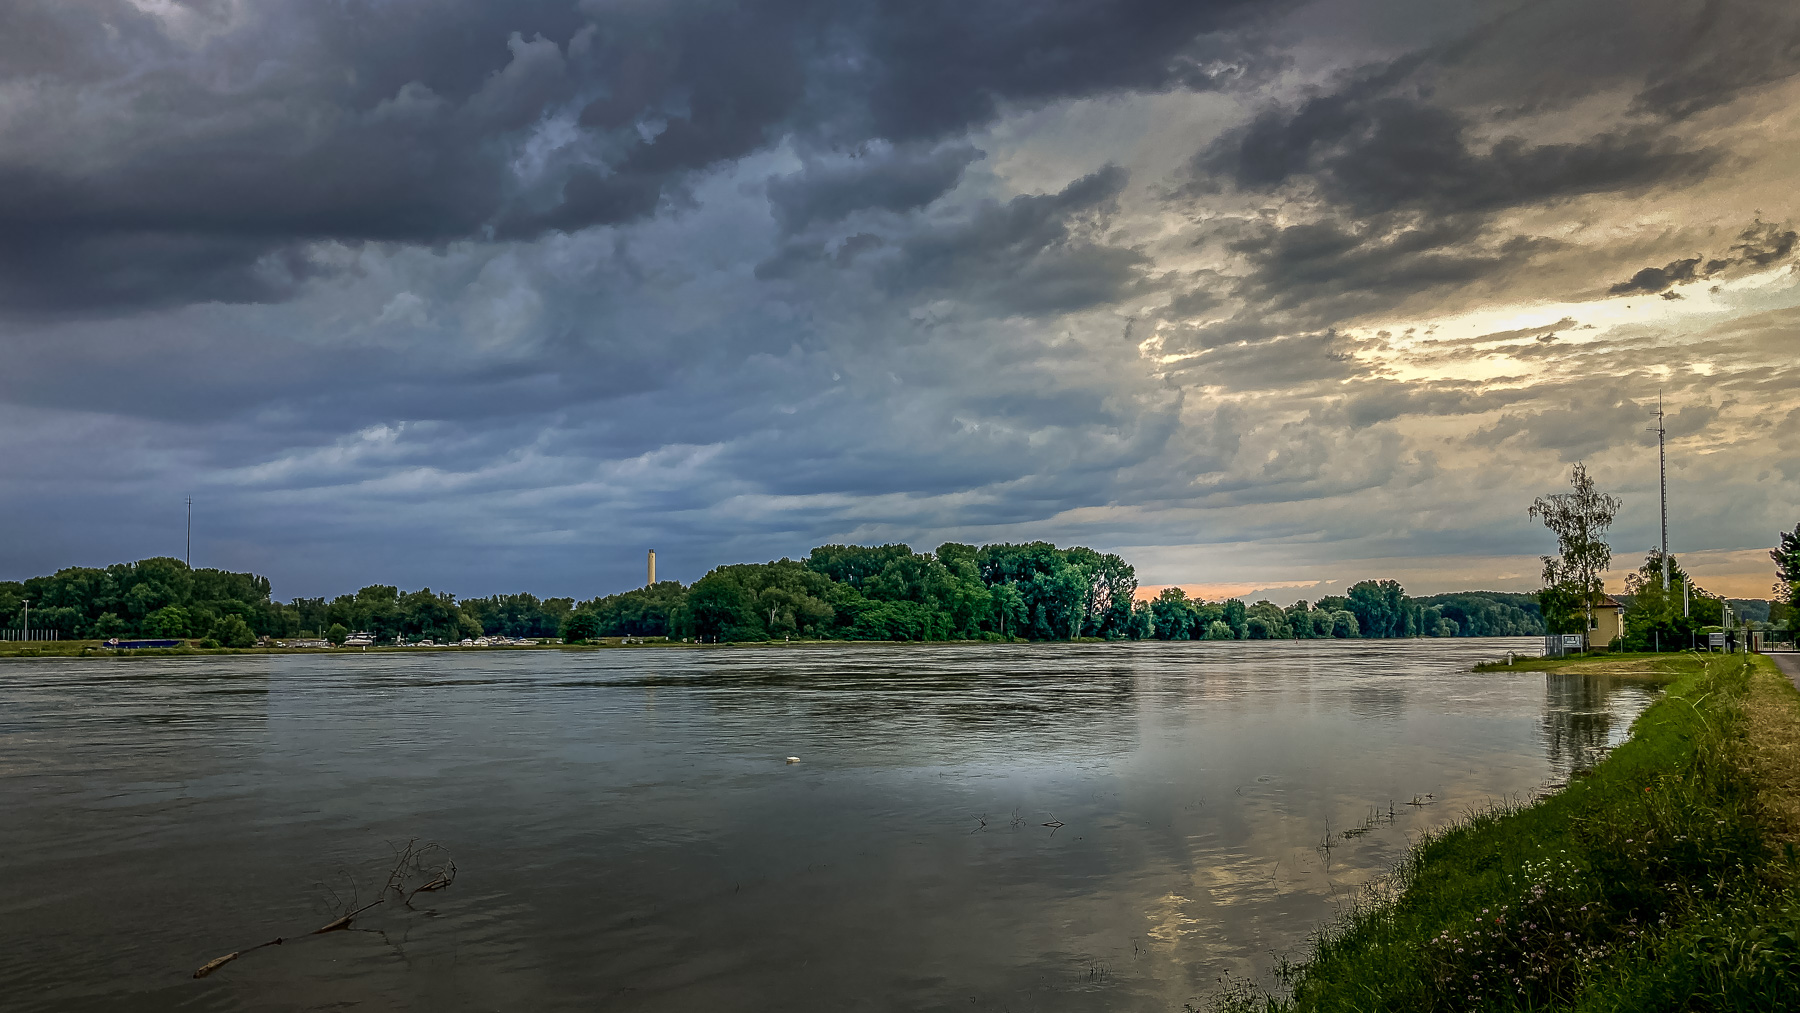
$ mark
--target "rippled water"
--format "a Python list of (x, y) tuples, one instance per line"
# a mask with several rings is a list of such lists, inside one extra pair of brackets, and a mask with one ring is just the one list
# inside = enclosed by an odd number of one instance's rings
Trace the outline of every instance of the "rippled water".
[[(1416, 831), (1557, 779), (1624, 735), (1648, 691), (1591, 677), (1469, 673), (1469, 665), (1536, 641), (1459, 641), (883, 646), (28, 662), (0, 665), (0, 992), (9, 1010), (161, 1009), (698, 1010), (1173, 1010), (1202, 1001), (1222, 973), (1260, 975), (1395, 863)], [(338, 914), (333, 898), (371, 898), (391, 863), (390, 842), (439, 841), (461, 869), (450, 890), (370, 910), (351, 931), (294, 939)], [(191, 972), (208, 959), (277, 936), (290, 937), (196, 981)]]

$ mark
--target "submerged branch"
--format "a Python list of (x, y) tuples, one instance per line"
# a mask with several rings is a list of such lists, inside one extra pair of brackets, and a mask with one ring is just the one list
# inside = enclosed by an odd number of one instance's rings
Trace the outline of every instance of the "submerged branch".
[[(307, 934), (316, 936), (350, 928), (357, 917), (393, 897), (410, 910), (412, 898), (421, 893), (437, 892), (450, 886), (456, 878), (456, 865), (444, 848), (434, 842), (420, 846), (414, 838), (403, 846), (394, 848), (395, 861), (378, 897), (369, 903), (354, 907), (337, 902), (343, 913), (331, 921)], [(197, 979), (207, 977), (229, 963), (257, 949), (283, 943), (285, 937), (277, 937), (266, 942), (231, 952), (207, 962), (194, 971), (192, 977)], [(335, 900), (336, 892), (327, 888)]]

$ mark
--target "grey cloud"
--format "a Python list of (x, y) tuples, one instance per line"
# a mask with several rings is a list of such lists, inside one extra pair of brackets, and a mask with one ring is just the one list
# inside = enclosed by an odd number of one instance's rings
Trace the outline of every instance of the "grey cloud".
[(1615, 284), (1608, 290), (1615, 295), (1641, 292), (1654, 294), (1662, 292), (1674, 285), (1692, 281), (1697, 278), (1701, 258), (1695, 257), (1672, 262), (1661, 268), (1644, 268), (1625, 281)]
[(1662, 133), (1641, 129), (1608, 130), (1577, 143), (1532, 144), (1515, 136), (1484, 144), (1476, 140), (1467, 116), (1405, 95), (1365, 95), (1362, 82), (1342, 92), (1313, 98), (1292, 110), (1264, 112), (1246, 128), (1217, 140), (1195, 158), (1196, 172), (1227, 175), (1243, 188), (1267, 189), (1304, 177), (1314, 182), (1323, 196), (1352, 214), (1365, 216), (1411, 208), (1435, 214), (1480, 212), (1598, 192), (1638, 192), (1652, 185), (1693, 181), (1718, 161), (1717, 153), (1685, 149)]
[[(1011, 120), (978, 143), (995, 153), (988, 174), (963, 130), (1062, 97), (1253, 84), (1285, 54), (1236, 42), (1267, 9), (1245, 3), (621, 3), (255, 4), (237, 28), (179, 40), (122, 3), (0, 4), (0, 65), (67, 99), (122, 94), (138, 105), (91, 120), (26, 103), (0, 137), (0, 286), (8, 310), (106, 306), (129, 321), (62, 316), (8, 321), (0, 420), (15, 435), (0, 527), (43, 533), (0, 546), (0, 567), (14, 573), (160, 552), (189, 490), (202, 500), (197, 561), (271, 570), (284, 596), (383, 582), (589, 594), (633, 583), (647, 542), (687, 579), (724, 558), (765, 558), (848, 537), (1051, 537), (1091, 542), (1304, 541), (1315, 562), (1346, 545), (1520, 551), (1518, 528), (1462, 516), (1566, 455), (1641, 445), (1649, 363), (1710, 363), (1670, 378), (1671, 427), (1706, 442), (1745, 410), (1692, 407), (1707, 398), (1791, 407), (1793, 319), (1757, 318), (1703, 346), (1644, 333), (1542, 342), (1574, 321), (1435, 346), (1352, 342), (1345, 321), (1399, 307), (1416, 316), (1484, 308), (1562, 246), (1505, 231), (1506, 212), (1589, 193), (1640, 194), (1733, 166), (1651, 133), (1648, 112), (1547, 143), (1504, 140), (1522, 97), (1424, 89), (1425, 58), (1348, 81), (1244, 126), (1212, 171), (1269, 216), (1245, 220), (1241, 207), (1188, 207), (1196, 248), (1113, 167), (1021, 197), (1004, 188), (1054, 167), (1144, 156), (1116, 126), (1155, 102), (1128, 99)], [(1450, 371), (1498, 340), (1535, 372), (1479, 383), (1395, 380), (1390, 361)], [(1793, 256), (1785, 224), (1711, 251), (1741, 272)], [(1193, 358), (1170, 368), (1135, 355), (1147, 327)], [(1644, 78), (1636, 50), (1568, 95)], [(1457, 72), (1513, 72), (1533, 55), (1519, 47), (1462, 63)], [(1766, 469), (1800, 474), (1772, 408)], [(1120, 301), (1165, 304), (1131, 329)]]
[(135, 306), (283, 300), (306, 280), (304, 247), (318, 241), (432, 244), (493, 236), (512, 239), (640, 220), (681, 202), (690, 176), (794, 136), (821, 150), (873, 150), (897, 140), (896, 156), (856, 170), (809, 169), (769, 188), (778, 215), (794, 230), (865, 208), (909, 211), (953, 187), (973, 149), (931, 141), (994, 117), (1001, 105), (1132, 88), (1208, 87), (1224, 36), (1197, 50), (1201, 35), (1234, 31), (1267, 9), (1246, 0), (966, 4), (779, 0), (723, 5), (697, 1), (628, 6), (563, 0), (337, 5), (298, 2), (172, 8), (161, 17), (123, 0), (24, 0), (3, 13), (1, 78), (17, 83), (0, 152), (0, 307), (18, 311), (126, 311)]
[(1761, 268), (1787, 257), (1794, 249), (1800, 234), (1793, 229), (1764, 222), (1759, 219), (1740, 234), (1738, 243), (1734, 244), (1725, 260), (1709, 262), (1707, 271), (1714, 272), (1735, 263), (1747, 263)]
[(1569, 400), (1566, 406), (1511, 412), (1483, 431), (1483, 436), (1497, 442), (1513, 440), (1528, 449), (1554, 452), (1561, 462), (1570, 463), (1587, 458), (1615, 447), (1644, 442), (1644, 412), (1640, 405), (1612, 397), (1602, 391), (1568, 390)]
[(904, 241), (883, 279), (892, 291), (952, 292), (1013, 312), (1031, 315), (1069, 311), (1115, 301), (1142, 284), (1149, 259), (1136, 251), (1108, 245), (1077, 226), (1078, 220), (1106, 214), (1129, 180), (1125, 169), (1111, 165), (1072, 182), (1055, 194), (1019, 196), (1003, 204), (987, 203), (964, 222), (923, 230)]
[(1239, 45), (1222, 51), (1204, 44), (1205, 34), (1227, 32), (1255, 18), (1277, 14), (1291, 4), (1227, 0), (1121, 0), (1111, 3), (1041, 3), (1030, 0), (972, 3), (949, 0), (888, 0), (875, 4), (866, 37), (875, 68), (868, 103), (876, 134), (897, 139), (934, 137), (992, 119), (1002, 102), (1034, 102), (1127, 89), (1206, 88), (1233, 79), (1259, 56)]
[(1786, 258), (1792, 253), (1800, 236), (1795, 230), (1758, 219), (1740, 233), (1736, 242), (1720, 257), (1703, 260), (1699, 256), (1674, 261), (1661, 268), (1644, 268), (1625, 281), (1612, 285), (1608, 291), (1614, 296), (1635, 293), (1661, 294), (1666, 298), (1680, 298), (1679, 294), (1667, 291), (1675, 285), (1711, 278), (1741, 266), (1762, 268)]
[(813, 163), (799, 172), (769, 180), (768, 194), (777, 219), (785, 231), (797, 232), (813, 224), (835, 222), (856, 211), (870, 208), (901, 213), (926, 206), (957, 185), (966, 167), (984, 154), (968, 144), (953, 144), (933, 149), (916, 145), (860, 153), (843, 164)]
[(1792, 4), (1754, 0), (1714, 0), (1703, 4), (1682, 5), (1679, 21), (1668, 34), (1677, 51), (1649, 71), (1634, 104), (1639, 109), (1677, 120), (1726, 103), (1750, 89), (1800, 73), (1800, 13)]
[(880, 248), (886, 244), (884, 238), (871, 233), (858, 233), (844, 239), (840, 244), (834, 256), (835, 262), (840, 266), (847, 266), (860, 254)]
[(1357, 383), (1349, 396), (1323, 413), (1322, 418), (1341, 422), (1355, 428), (1363, 428), (1411, 415), (1434, 416), (1472, 415), (1498, 409), (1535, 396), (1533, 392), (1522, 389), (1492, 389), (1468, 382), (1427, 382), (1405, 383), (1384, 379), (1373, 379)]
[(1257, 342), (1246, 341), (1209, 347), (1170, 374), (1185, 382), (1234, 391), (1291, 390), (1324, 381), (1339, 381), (1360, 375), (1365, 370), (1356, 363), (1346, 342), (1337, 334), (1329, 332), (1321, 334), (1304, 334)]

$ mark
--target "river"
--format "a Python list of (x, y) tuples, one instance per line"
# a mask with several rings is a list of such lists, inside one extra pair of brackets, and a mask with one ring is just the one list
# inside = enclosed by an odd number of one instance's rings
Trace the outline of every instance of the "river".
[[(1276, 953), (1303, 957), (1308, 937), (1392, 869), (1418, 832), (1559, 780), (1623, 738), (1650, 691), (1606, 679), (1537, 673), (1470, 673), (1471, 663), (1541, 646), (1537, 639), (1052, 645), (883, 645), (26, 661), (0, 665), (0, 990), (8, 1010), (1155, 1010), (1202, 1007), (1223, 976), (1265, 976)], [(436, 842), (458, 867), (453, 886), (370, 909), (347, 931), (305, 936), (351, 904), (375, 899), (399, 845)], [(194, 980), (203, 962), (276, 936), (287, 938)]]

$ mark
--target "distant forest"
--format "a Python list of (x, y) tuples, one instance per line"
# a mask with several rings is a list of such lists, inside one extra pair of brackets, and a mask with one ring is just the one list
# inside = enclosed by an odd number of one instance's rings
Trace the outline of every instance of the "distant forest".
[(521, 593), (460, 600), (448, 593), (374, 585), (336, 597), (273, 601), (268, 577), (189, 566), (166, 556), (100, 568), (72, 567), (47, 576), (0, 584), (0, 626), (18, 628), (27, 599), (33, 629), (55, 629), (69, 639), (138, 636), (211, 639), (227, 646), (247, 646), (263, 636), (283, 638), (369, 632), (380, 642), (451, 641), (485, 635), (582, 641), (611, 637), (673, 637), (708, 642), (805, 638), (898, 641), (1123, 639), (1222, 640), (1540, 635), (1545, 625), (1534, 594), (1463, 592), (1414, 598), (1396, 581), (1363, 581), (1341, 594), (1283, 608), (1266, 601), (1201, 601), (1170, 587), (1149, 601), (1138, 601), (1134, 567), (1115, 555), (1036, 542), (977, 546), (949, 542), (927, 554), (903, 545), (818, 547), (805, 559), (719, 566), (691, 585), (670, 581), (586, 601)]

